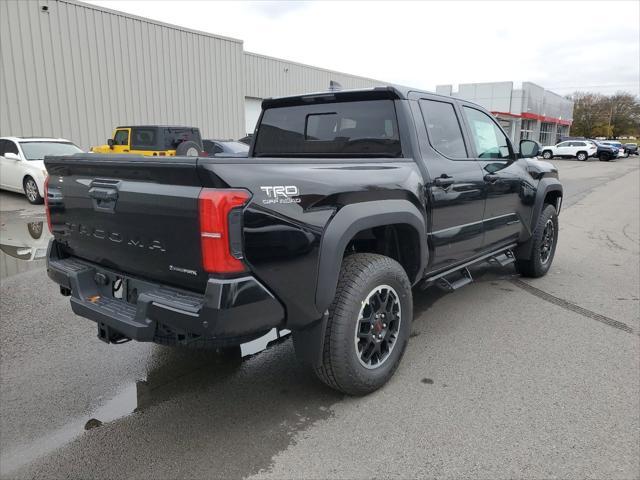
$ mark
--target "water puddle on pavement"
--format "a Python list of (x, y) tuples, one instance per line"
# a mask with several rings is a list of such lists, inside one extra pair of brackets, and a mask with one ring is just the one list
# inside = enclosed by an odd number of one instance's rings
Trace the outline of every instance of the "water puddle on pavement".
[(30, 442), (16, 447), (9, 451), (2, 452), (0, 456), (0, 473), (4, 476), (66, 445), (81, 435), (84, 431), (96, 428), (163, 402), (183, 392), (180, 382), (189, 376), (205, 370), (205, 377), (215, 366), (220, 377), (232, 372), (239, 364), (288, 339), (290, 334), (289, 330), (278, 330), (274, 328), (262, 337), (243, 344), (236, 350), (222, 354), (213, 351), (183, 350), (176, 350), (175, 356), (161, 362), (159, 367), (152, 368), (145, 379), (124, 386), (117, 394), (100, 405), (88, 414), (69, 421), (65, 425)]
[[(84, 415), (73, 418), (62, 426), (41, 436), (34, 440), (0, 453), (0, 474), (4, 476), (68, 444), (88, 430), (101, 426), (163, 402), (184, 392), (180, 383), (188, 376), (203, 372), (205, 388), (211, 378), (207, 376), (211, 371), (222, 377), (243, 362), (265, 350), (288, 339), (290, 331), (273, 329), (261, 337), (241, 345), (230, 353), (219, 354), (213, 351), (202, 351), (177, 349), (151, 367), (146, 379), (125, 385), (112, 397), (102, 402), (98, 399), (99, 406)], [(45, 215), (15, 211), (0, 213), (0, 279), (6, 279), (30, 270), (45, 270), (47, 246), (51, 235), (48, 230)]]
[(3, 212), (0, 218), (0, 279), (4, 279), (29, 270), (44, 269), (48, 243), (51, 236), (48, 230), (45, 214), (23, 214), (19, 211), (13, 212)]

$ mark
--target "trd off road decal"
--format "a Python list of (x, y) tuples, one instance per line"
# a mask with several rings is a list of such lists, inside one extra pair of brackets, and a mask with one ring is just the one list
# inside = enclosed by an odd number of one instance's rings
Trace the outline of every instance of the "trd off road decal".
[(282, 204), (295, 203), (300, 203), (302, 199), (298, 198), (299, 192), (298, 186), (288, 185), (286, 186), (261, 186), (260, 188), (265, 194), (267, 198), (262, 199), (262, 204), (271, 204), (278, 203)]

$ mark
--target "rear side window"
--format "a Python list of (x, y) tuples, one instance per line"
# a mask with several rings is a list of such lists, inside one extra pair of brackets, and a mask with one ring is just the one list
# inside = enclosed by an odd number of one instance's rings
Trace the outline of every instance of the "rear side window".
[(467, 151), (464, 142), (462, 132), (454, 107), (451, 103), (428, 100), (420, 100), (420, 105), (423, 117), (427, 128), (429, 140), (434, 149), (446, 157), (453, 159), (464, 159), (468, 157)]
[(157, 145), (157, 134), (158, 132), (156, 128), (136, 128), (132, 130), (132, 140), (131, 145), (132, 149), (139, 149), (141, 150), (154, 147)]
[(258, 131), (254, 151), (254, 156), (272, 156), (276, 157), (301, 156), (402, 157), (395, 107), (392, 100), (361, 101), (330, 103), (273, 108), (265, 110)]

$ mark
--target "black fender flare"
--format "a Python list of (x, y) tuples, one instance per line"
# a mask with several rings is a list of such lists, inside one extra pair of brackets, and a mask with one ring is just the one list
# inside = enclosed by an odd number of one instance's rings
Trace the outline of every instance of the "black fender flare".
[(553, 177), (546, 178), (543, 178), (539, 181), (537, 189), (531, 216), (529, 228), (530, 233), (529, 238), (518, 246), (516, 252), (516, 256), (522, 259), (526, 259), (530, 258), (531, 248), (531, 243), (535, 230), (538, 219), (543, 209), (545, 197), (551, 192), (559, 192), (560, 196), (560, 200), (555, 206), (559, 214), (561, 205), (563, 194), (563, 186), (557, 178)]
[(340, 209), (333, 217), (327, 226), (322, 236), (320, 247), (316, 293), (316, 307), (319, 312), (325, 312), (334, 298), (344, 252), (349, 241), (359, 232), (369, 228), (395, 224), (408, 224), (416, 230), (419, 239), (421, 263), (416, 278), (409, 278), (412, 283), (420, 280), (427, 264), (428, 254), (426, 227), (424, 216), (413, 203), (407, 200), (393, 199), (349, 204)]

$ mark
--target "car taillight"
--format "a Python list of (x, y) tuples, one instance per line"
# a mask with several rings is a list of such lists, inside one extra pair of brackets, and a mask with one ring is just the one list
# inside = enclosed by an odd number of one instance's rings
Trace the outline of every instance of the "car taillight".
[(44, 183), (44, 199), (46, 216), (48, 227), (50, 232), (53, 233), (52, 226), (51, 216), (49, 206), (49, 183), (50, 175), (46, 175)]
[(199, 208), (202, 262), (203, 269), (207, 272), (227, 274), (232, 273), (239, 273), (245, 271), (245, 266), (242, 261), (241, 228), (241, 216), (242, 208), (250, 198), (250, 194), (245, 190), (217, 189), (208, 189), (204, 188), (199, 195)]

